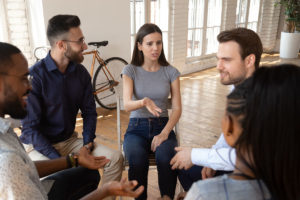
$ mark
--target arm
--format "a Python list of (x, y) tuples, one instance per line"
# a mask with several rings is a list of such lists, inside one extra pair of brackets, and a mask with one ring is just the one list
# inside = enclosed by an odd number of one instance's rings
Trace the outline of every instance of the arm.
[(126, 179), (123, 179), (119, 182), (115, 181), (109, 182), (103, 185), (103, 186), (87, 195), (80, 200), (99, 200), (109, 196), (120, 196), (137, 197), (143, 192), (144, 188), (143, 186), (139, 186), (135, 191), (134, 189), (137, 185), (137, 181), (126, 181)]
[(230, 171), (234, 170), (235, 160), (236, 158), (235, 149), (229, 148), (211, 149), (201, 148), (179, 147), (174, 148), (177, 152), (175, 156), (172, 159), (170, 163), (172, 165), (172, 169), (183, 169), (187, 170), (188, 169), (194, 165), (204, 166), (204, 168), (211, 168), (215, 170), (221, 170)]
[(32, 82), (32, 90), (28, 97), (27, 106), (28, 115), (22, 120), (22, 134), (20, 138), (22, 142), (28, 144), (32, 144), (35, 150), (36, 150), (47, 157), (51, 159), (58, 158), (60, 157), (60, 155), (57, 151), (51, 144), (48, 140), (48, 139), (43, 136), (39, 129), (41, 125), (42, 109), (42, 101), (41, 86), (38, 80), (37, 76), (33, 76), (35, 77)]
[[(62, 157), (57, 159), (51, 160), (36, 161), (34, 162), (37, 170), (40, 177), (43, 177), (56, 172), (69, 168), (68, 164), (67, 159), (66, 157)], [(91, 155), (90, 151), (86, 147), (82, 147), (79, 152), (77, 156), (78, 156), (78, 164), (84, 167), (91, 169), (98, 169), (102, 167), (110, 161), (103, 156), (96, 157)], [(90, 148), (92, 144), (89, 144)]]
[(128, 76), (124, 74), (123, 75), (123, 94), (124, 108), (127, 112), (139, 109), (143, 107), (146, 107), (151, 114), (158, 117), (162, 110), (158, 107), (155, 104), (150, 98), (146, 97), (140, 100), (132, 100), (133, 90), (133, 80)]
[(234, 170), (234, 168), (236, 157), (235, 149), (231, 148), (210, 149), (200, 148), (193, 148), (191, 152), (191, 160), (193, 164), (198, 165), (199, 165), (211, 168), (215, 170), (221, 170), (230, 171)]
[(83, 98), (82, 104), (80, 105), (80, 109), (82, 113), (83, 123), (83, 131), (82, 136), (83, 134), (83, 140), (84, 144), (87, 144), (91, 142), (96, 138), (95, 134), (97, 119), (96, 106), (93, 94), (93, 91), (91, 83), (90, 75), (86, 73), (87, 79), (85, 83), (86, 85)]
[(171, 131), (174, 127), (178, 121), (181, 115), (182, 109), (181, 104), (180, 85), (179, 77), (177, 77), (171, 84), (171, 93), (172, 107), (172, 111), (168, 122), (160, 134), (154, 137), (152, 141), (151, 147), (152, 151), (155, 151), (158, 146), (167, 139)]

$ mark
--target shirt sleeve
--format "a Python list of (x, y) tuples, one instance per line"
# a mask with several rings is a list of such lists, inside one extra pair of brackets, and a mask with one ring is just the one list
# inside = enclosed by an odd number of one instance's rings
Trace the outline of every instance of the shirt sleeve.
[(193, 164), (207, 167), (211, 168), (215, 170), (219, 170), (230, 171), (234, 170), (234, 168), (236, 157), (236, 153), (234, 148), (223, 148), (215, 149), (197, 148), (193, 148), (191, 154), (191, 159)]
[[(19, 199), (23, 199), (40, 200), (45, 199), (44, 195), (40, 189), (37, 185), (39, 181), (38, 177), (30, 177), (29, 171), (27, 170), (29, 166), (27, 166), (20, 156), (14, 153), (2, 153), (0, 156), (0, 175), (1, 179), (0, 184), (0, 200), (14, 199), (18, 200)], [(36, 183), (35, 181), (31, 178), (36, 178)]]
[(134, 70), (134, 66), (130, 64), (128, 65), (127, 65), (123, 68), (122, 75), (126, 75), (132, 79), (133, 80), (134, 80), (135, 74)]
[(86, 72), (85, 87), (83, 100), (81, 106), (80, 104), (81, 115), (83, 119), (83, 131), (82, 136), (83, 134), (83, 140), (84, 144), (89, 144), (87, 143), (93, 142), (96, 136), (95, 135), (97, 119), (96, 105), (95, 103), (93, 91), (91, 81), (90, 75)]
[(168, 69), (168, 71), (170, 78), (171, 83), (177, 79), (180, 75), (180, 73), (177, 68), (176, 68), (172, 66), (168, 66), (169, 71)]
[(32, 82), (32, 90), (28, 97), (27, 106), (27, 115), (22, 121), (22, 134), (20, 138), (22, 142), (28, 144), (32, 144), (35, 150), (36, 150), (47, 157), (51, 159), (57, 158), (61, 157), (57, 150), (53, 147), (48, 139), (43, 136), (39, 130), (42, 110), (41, 103), (41, 87), (39, 83), (38, 82), (37, 77), (34, 76), (34, 78)]

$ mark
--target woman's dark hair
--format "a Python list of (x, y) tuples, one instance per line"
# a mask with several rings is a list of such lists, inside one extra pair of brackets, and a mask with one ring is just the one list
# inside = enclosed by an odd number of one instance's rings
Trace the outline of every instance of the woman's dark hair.
[(75, 15), (57, 15), (53, 17), (48, 21), (47, 33), (47, 37), (51, 46), (54, 44), (56, 39), (61, 36), (67, 33), (71, 28), (75, 28), (80, 26), (81, 23), (79, 17)]
[[(260, 68), (254, 72), (253, 76), (246, 80), (235, 89), (228, 97), (228, 103), (227, 112), (236, 116), (242, 116), (240, 120), (243, 130), (235, 145), (237, 156), (240, 160), (249, 166), (257, 179), (263, 180), (272, 195), (273, 199), (300, 199), (300, 147), (299, 143), (300, 139), (300, 125), (299, 121), (300, 105), (300, 68), (294, 65), (286, 64), (272, 67), (264, 67)], [(250, 155), (251, 159), (248, 163), (243, 155)]]
[[(143, 65), (144, 61), (144, 56), (142, 51), (139, 51), (138, 47), (138, 43), (142, 44), (143, 40), (144, 37), (149, 34), (157, 32), (162, 36), (162, 32), (158, 26), (154, 24), (150, 23), (145, 23), (138, 31), (135, 40), (134, 48), (132, 56), (131, 64), (136, 65), (134, 66), (139, 66)], [(169, 64), (165, 57), (164, 53), (164, 49), (162, 47), (162, 49), (158, 62), (161, 66), (168, 66)]]

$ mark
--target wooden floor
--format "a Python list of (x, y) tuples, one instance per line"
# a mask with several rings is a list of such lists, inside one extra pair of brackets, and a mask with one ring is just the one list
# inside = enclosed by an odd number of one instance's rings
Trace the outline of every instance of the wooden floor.
[[(215, 143), (221, 132), (220, 126), (225, 107), (226, 100), (226, 96), (229, 92), (231, 86), (225, 86), (219, 83), (219, 74), (216, 68), (212, 68), (207, 70), (180, 77), (181, 85), (182, 105), (183, 111), (180, 119), (179, 126), (180, 140), (181, 146), (204, 147), (209, 147)], [(97, 110), (98, 114), (98, 120), (96, 134), (97, 135), (96, 142), (106, 145), (114, 149), (118, 149), (117, 141), (116, 110), (111, 111), (100, 108)], [(160, 196), (157, 181), (157, 174), (156, 170), (150, 170), (149, 173), (148, 199), (155, 199)], [(263, 65), (269, 65), (283, 63), (293, 63), (300, 66), (300, 55), (298, 59), (279, 59), (277, 54), (270, 55), (264, 54), (261, 63)], [(121, 121), (122, 133), (125, 133), (129, 119), (129, 114), (121, 110)], [(82, 128), (82, 118), (77, 118), (77, 131), (81, 132)], [(127, 172), (123, 172), (123, 176), (127, 176)], [(178, 188), (176, 192), (178, 194)]]

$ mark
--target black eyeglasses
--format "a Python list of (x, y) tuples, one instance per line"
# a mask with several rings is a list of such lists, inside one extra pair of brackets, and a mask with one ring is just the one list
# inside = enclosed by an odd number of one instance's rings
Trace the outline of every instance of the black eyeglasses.
[(1, 75), (7, 76), (11, 76), (16, 77), (20, 79), (21, 79), (22, 82), (27, 86), (31, 86), (32, 84), (32, 82), (33, 76), (28, 74), (25, 80), (25, 76), (23, 75), (19, 75), (9, 74), (2, 72), (0, 72)]
[(75, 43), (79, 45), (83, 45), (85, 42), (85, 38), (82, 38), (76, 41), (68, 40), (61, 40), (67, 42), (71, 42)]

